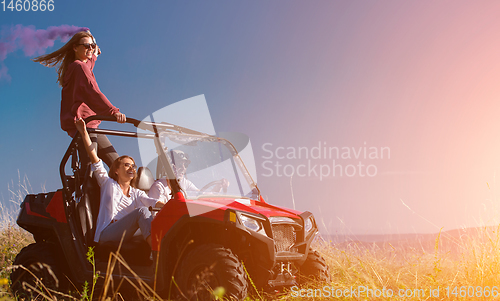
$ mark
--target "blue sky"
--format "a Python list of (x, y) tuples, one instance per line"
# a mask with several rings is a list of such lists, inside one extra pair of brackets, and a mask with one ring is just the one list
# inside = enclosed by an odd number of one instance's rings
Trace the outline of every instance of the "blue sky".
[[(497, 35), (499, 24), (494, 14), (499, 9), (494, 1), (420, 2), (371, 1), (151, 1), (140, 3), (133, 1), (56, 1), (54, 12), (22, 12), (0, 11), (0, 25), (3, 30), (18, 24), (44, 29), (65, 24), (89, 27), (102, 50), (94, 71), (101, 90), (115, 106), (128, 116), (140, 119), (168, 105), (204, 93), (216, 131), (241, 132), (250, 137), (255, 154), (259, 186), (269, 202), (283, 206), (312, 211), (321, 220), (323, 233), (381, 233), (434, 232), (467, 226), (497, 223), (498, 205), (495, 171), (500, 167), (498, 133), (500, 64), (495, 60), (500, 46)], [(0, 178), (0, 200), (6, 204), (11, 197), (8, 184), (18, 185), (18, 173), (30, 180), (32, 192), (59, 189), (58, 165), (71, 139), (59, 126), (60, 87), (56, 84), (56, 71), (33, 62), (20, 49), (3, 60), (12, 80), (0, 80), (0, 111), (2, 171)], [(336, 158), (280, 158), (301, 147), (311, 152), (319, 145), (357, 150), (390, 148), (390, 158)], [(365, 167), (376, 166), (376, 177), (361, 176), (359, 170), (352, 176), (329, 175), (322, 179), (314, 174), (287, 176), (287, 171), (307, 170), (308, 165), (329, 166), (341, 165), (344, 173), (360, 163)], [(117, 149), (122, 155), (136, 150)], [(55, 50), (63, 44), (57, 42), (49, 51)], [(288, 170), (275, 170), (288, 165)]]

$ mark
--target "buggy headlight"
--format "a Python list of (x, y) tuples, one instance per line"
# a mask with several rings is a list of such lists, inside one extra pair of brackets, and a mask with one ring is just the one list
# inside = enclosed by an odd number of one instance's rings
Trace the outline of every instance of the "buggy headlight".
[(250, 230), (257, 232), (258, 232), (263, 229), (262, 223), (258, 220), (245, 215), (240, 215), (240, 219), (243, 225)]
[(313, 228), (313, 224), (314, 225), (312, 220), (312, 216), (308, 217), (304, 222), (304, 225), (305, 233), (309, 233)]

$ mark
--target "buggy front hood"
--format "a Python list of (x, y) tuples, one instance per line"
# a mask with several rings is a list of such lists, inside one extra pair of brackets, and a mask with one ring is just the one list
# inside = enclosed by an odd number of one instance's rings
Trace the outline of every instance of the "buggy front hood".
[(227, 210), (235, 210), (237, 211), (263, 215), (267, 217), (278, 216), (300, 219), (299, 215), (301, 212), (294, 210), (271, 205), (265, 202), (248, 199), (220, 198), (200, 198), (195, 200), (187, 199), (186, 203), (190, 216), (198, 215), (205, 216), (222, 220), (223, 218), (223, 213)]

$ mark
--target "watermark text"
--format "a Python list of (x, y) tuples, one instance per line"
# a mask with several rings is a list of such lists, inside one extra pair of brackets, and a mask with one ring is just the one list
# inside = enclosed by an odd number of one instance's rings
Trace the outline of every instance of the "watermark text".
[(374, 163), (391, 158), (391, 151), (389, 147), (383, 147), (367, 146), (365, 141), (363, 146), (353, 147), (345, 147), (330, 146), (325, 142), (318, 141), (318, 145), (311, 147), (276, 146), (271, 143), (263, 143), (262, 148), (265, 154), (262, 157), (263, 161), (261, 166), (264, 170), (263, 177), (290, 177), (294, 176), (303, 177), (314, 177), (322, 180), (329, 177), (372, 177), (376, 176), (378, 172), (378, 166)]

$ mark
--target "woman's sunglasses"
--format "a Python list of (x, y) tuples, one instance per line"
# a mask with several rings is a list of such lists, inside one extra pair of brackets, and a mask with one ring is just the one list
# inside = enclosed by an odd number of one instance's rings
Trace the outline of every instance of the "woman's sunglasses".
[(96, 43), (84, 43), (82, 44), (77, 44), (79, 47), (79, 45), (83, 45), (86, 49), (91, 49), (89, 48), (95, 49), (96, 47)]

